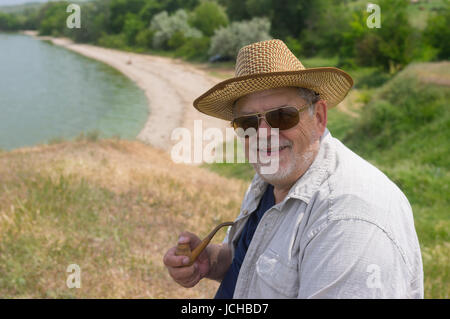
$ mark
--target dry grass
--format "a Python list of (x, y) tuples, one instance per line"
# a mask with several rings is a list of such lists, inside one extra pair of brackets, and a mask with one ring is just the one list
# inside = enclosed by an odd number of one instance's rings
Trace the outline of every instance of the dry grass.
[[(108, 140), (102, 140), (95, 142), (70, 142), (0, 153), (0, 274), (0, 296), (7, 297), (148, 298), (211, 298), (219, 285), (215, 282), (205, 280), (193, 289), (181, 288), (171, 280), (162, 262), (165, 251), (175, 244), (179, 233), (185, 229), (204, 236), (220, 221), (233, 220), (238, 213), (240, 204), (249, 182), (223, 178), (202, 168), (174, 164), (166, 153), (151, 148), (139, 142)], [(66, 287), (67, 265), (77, 263), (81, 269), (81, 289), (70, 289)], [(214, 241), (219, 241), (225, 236), (222, 230)]]

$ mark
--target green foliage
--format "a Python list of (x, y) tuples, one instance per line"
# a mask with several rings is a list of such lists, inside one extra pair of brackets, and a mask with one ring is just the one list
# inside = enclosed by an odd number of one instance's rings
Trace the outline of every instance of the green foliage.
[[(191, 53), (187, 55), (207, 58), (211, 55), (220, 54), (226, 58), (233, 59), (238, 49), (245, 44), (273, 37), (283, 39), (300, 59), (340, 57), (337, 66), (352, 69), (363, 67), (381, 67), (393, 75), (412, 61), (426, 61), (449, 58), (449, 37), (450, 3), (445, 0), (428, 3), (413, 4), (405, 0), (381, 0), (377, 3), (381, 9), (381, 29), (369, 29), (366, 22), (369, 14), (366, 9), (367, 2), (342, 0), (288, 0), (284, 1), (262, 0), (95, 0), (81, 3), (82, 29), (69, 29), (65, 27), (67, 2), (51, 2), (14, 14), (0, 14), (0, 30), (38, 29), (41, 34), (70, 37), (76, 41), (98, 44), (105, 43), (114, 47), (140, 50), (151, 49), (158, 50), (162, 55), (164, 50)], [(199, 43), (203, 49), (208, 40), (186, 40), (203, 37), (211, 38), (209, 49), (202, 54), (191, 43)], [(256, 28), (252, 27), (250, 21), (266, 21)]]
[(147, 0), (142, 8), (139, 13), (139, 16), (144, 23), (145, 23), (147, 27), (150, 23), (150, 22), (154, 15), (162, 11), (163, 11), (163, 5), (164, 4), (157, 0)]
[(208, 52), (210, 56), (219, 55), (230, 58), (235, 58), (240, 48), (251, 43), (271, 39), (269, 34), (270, 26), (270, 21), (266, 18), (255, 18), (249, 21), (233, 22), (227, 27), (216, 30), (214, 35), (211, 40), (211, 46), (209, 52)]
[(124, 49), (128, 46), (127, 45), (126, 39), (124, 34), (112, 34), (110, 35), (106, 34), (102, 34), (98, 41), (98, 44), (102, 46), (107, 47), (120, 49)]
[(296, 38), (289, 36), (288, 36), (285, 41), (286, 44), (289, 49), (298, 57), (299, 57), (304, 54), (303, 50), (303, 47), (299, 40), (296, 39)]
[(12, 14), (8, 14), (0, 12), (0, 31), (11, 31), (19, 29), (20, 25), (20, 24), (17, 17), (16, 16)]
[(136, 37), (141, 30), (144, 29), (144, 22), (142, 22), (136, 14), (128, 13), (126, 14), (123, 30), (127, 44), (131, 45), (135, 45), (136, 43)]
[[(202, 32), (188, 25), (188, 16), (185, 10), (180, 9), (170, 16), (166, 11), (161, 12), (153, 17), (150, 27), (154, 32), (152, 45), (154, 49), (174, 49), (177, 44), (181, 45), (184, 43), (181, 39), (180, 34), (185, 38), (198, 38), (202, 36)], [(178, 32), (175, 38), (169, 46), (169, 40)]]
[(66, 11), (67, 3), (61, 2), (50, 2), (43, 6), (39, 13), (40, 17), (39, 26), (38, 30), (40, 35), (45, 35), (60, 36), (65, 35), (68, 29), (66, 25), (67, 14)]
[(203, 36), (204, 37), (185, 39), (184, 44), (178, 47), (175, 52), (176, 56), (185, 58), (185, 59), (193, 61), (203, 61), (208, 58), (207, 54), (210, 43), (210, 38)]
[(145, 4), (145, 0), (109, 0), (108, 12), (109, 16), (107, 30), (105, 30), (109, 33), (114, 33), (116, 34), (121, 32), (125, 24), (125, 20), (128, 13), (139, 14)]
[[(225, 0), (221, 2), (227, 9), (228, 15), (232, 21), (250, 20), (254, 17), (265, 17), (269, 19), (271, 23), (271, 28), (269, 31), (274, 37), (283, 39), (289, 36), (295, 37), (299, 36), (306, 27), (317, 19), (317, 12), (321, 11), (315, 8), (322, 5), (322, 0), (311, 1), (307, 0), (287, 0), (283, 1), (261, 0)], [(329, 1), (326, 5), (331, 5)]]
[(411, 61), (414, 43), (412, 41), (413, 30), (409, 22), (407, 15), (407, 2), (400, 0), (381, 0), (378, 5), (382, 8), (381, 21), (381, 28), (368, 28), (366, 24), (369, 14), (364, 10), (358, 10), (354, 12), (350, 26), (350, 30), (343, 33), (343, 45), (340, 51), (340, 56), (346, 58), (353, 57), (358, 65), (371, 66), (381, 66), (392, 72), (396, 72)]
[(193, 10), (192, 15), (189, 21), (191, 25), (199, 30), (205, 35), (209, 37), (213, 35), (215, 30), (221, 27), (228, 25), (228, 18), (224, 8), (215, 2), (211, 1), (205, 1), (201, 3)]
[(148, 29), (144, 29), (140, 31), (139, 32), (136, 37), (136, 45), (141, 48), (145, 48), (147, 49), (152, 47), (152, 44), (154, 32), (152, 30)]
[(305, 28), (300, 34), (299, 38), (303, 47), (302, 54), (311, 57), (315, 56), (320, 52), (321, 55), (336, 55), (338, 48), (341, 48), (344, 44), (344, 39), (343, 35), (350, 30), (350, 24), (352, 16), (352, 10), (349, 10), (347, 3), (336, 1), (336, 3), (327, 1), (315, 1), (315, 6), (310, 9), (312, 13), (308, 18), (307, 26)]
[(437, 57), (444, 60), (446, 59), (450, 59), (450, 19), (450, 2), (448, 2), (446, 7), (442, 14), (437, 14), (429, 18), (427, 26), (424, 32), (424, 38), (426, 43), (433, 47), (437, 49)]
[(77, 42), (97, 43), (98, 39), (100, 38), (107, 28), (108, 18), (108, 10), (107, 3), (103, 1), (93, 1), (95, 2), (90, 2), (83, 5), (81, 11), (81, 28), (76, 28), (66, 31), (68, 36), (69, 36)]

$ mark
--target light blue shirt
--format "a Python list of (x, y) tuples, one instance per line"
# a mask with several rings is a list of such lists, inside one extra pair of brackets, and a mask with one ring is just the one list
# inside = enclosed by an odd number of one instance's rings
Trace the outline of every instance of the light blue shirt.
[[(350, 150), (326, 130), (321, 140), (319, 151), (311, 166), (293, 186), (283, 201), (277, 204), (264, 214), (255, 232), (240, 270), (233, 298), (423, 298), (423, 274), (421, 254), (410, 204), (402, 191), (379, 170)], [(256, 174), (242, 202), (240, 213), (224, 241), (229, 243), (233, 253), (240, 234), (251, 212), (255, 210), (268, 184)]]

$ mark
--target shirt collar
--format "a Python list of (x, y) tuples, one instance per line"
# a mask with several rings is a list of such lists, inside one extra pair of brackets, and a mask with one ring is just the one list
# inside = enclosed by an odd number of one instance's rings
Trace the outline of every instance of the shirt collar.
[(320, 147), (315, 159), (308, 169), (291, 188), (286, 197), (285, 200), (289, 198), (295, 198), (303, 200), (307, 205), (313, 195), (327, 177), (329, 169), (330, 163), (334, 154), (331, 149), (332, 147), (332, 137), (330, 132), (326, 129), (320, 140)]
[[(331, 149), (332, 135), (326, 127), (325, 131), (320, 140), (320, 145), (319, 150), (313, 162), (306, 172), (304, 173), (290, 189), (285, 199), (277, 205), (282, 205), (290, 198), (295, 198), (303, 201), (308, 204), (312, 196), (323, 182), (327, 176), (328, 169), (334, 155)], [(250, 212), (255, 210), (268, 184), (256, 173), (249, 188), (246, 195), (247, 199), (243, 206), (243, 210)]]

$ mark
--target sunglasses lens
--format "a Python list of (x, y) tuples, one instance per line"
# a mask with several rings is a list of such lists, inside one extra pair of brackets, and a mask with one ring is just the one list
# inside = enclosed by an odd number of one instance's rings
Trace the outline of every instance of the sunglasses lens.
[(280, 130), (284, 130), (289, 129), (293, 127), (298, 124), (299, 120), (299, 114), (298, 110), (294, 107), (286, 107), (271, 111), (266, 114), (266, 118), (269, 124), (273, 128), (279, 128)]
[[(246, 134), (249, 136), (258, 129), (258, 118), (255, 114), (254, 116), (246, 116), (234, 119), (233, 122), (233, 126), (237, 135), (241, 137), (242, 137)], [(248, 130), (246, 133), (245, 131), (250, 128), (252, 128), (255, 130)]]

